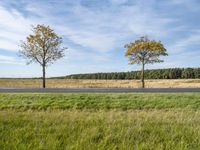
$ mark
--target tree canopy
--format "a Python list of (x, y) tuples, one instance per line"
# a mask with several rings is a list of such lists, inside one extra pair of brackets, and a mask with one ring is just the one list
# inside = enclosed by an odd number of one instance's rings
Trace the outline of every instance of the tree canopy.
[(61, 48), (60, 46), (62, 42), (62, 38), (57, 35), (49, 26), (42, 25), (38, 25), (36, 26), (32, 26), (32, 28), (33, 34), (30, 34), (26, 39), (26, 41), (22, 41), (21, 45), (22, 50), (20, 50), (20, 52), (21, 56), (25, 57), (28, 61), (27, 63), (30, 64), (31, 62), (35, 62), (40, 64), (42, 66), (46, 66), (63, 57), (64, 57), (64, 52), (66, 49), (65, 47)]
[(125, 57), (126, 55), (129, 59), (129, 63), (132, 64), (139, 64), (143, 63), (146, 64), (150, 64), (162, 62), (164, 61), (160, 59), (159, 60), (159, 56), (165, 56), (167, 55), (166, 50), (161, 42), (161, 41), (150, 40), (145, 36), (144, 36), (139, 39), (133, 42), (134, 43), (127, 44), (126, 43), (125, 48), (127, 48), (127, 50), (125, 53)]

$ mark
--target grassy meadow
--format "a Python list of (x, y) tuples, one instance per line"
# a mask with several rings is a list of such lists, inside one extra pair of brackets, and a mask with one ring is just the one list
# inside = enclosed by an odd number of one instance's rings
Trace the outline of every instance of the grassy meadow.
[(99, 149), (100, 150), (150, 150), (160, 150), (164, 149), (171, 150), (196, 150), (200, 149), (200, 93), (58, 93), (60, 94), (53, 93), (49, 94), (41, 93), (0, 93), (0, 149), (25, 149), (44, 149), (89, 150)]
[[(46, 84), (47, 88), (137, 88), (141, 87), (141, 81), (139, 80), (94, 80), (68, 79), (47, 79), (47, 83)], [(200, 87), (200, 79), (160, 79), (154, 80), (156, 79), (152, 80), (146, 80), (145, 82), (146, 88), (191, 88)], [(42, 80), (40, 79), (0, 79), (0, 88), (38, 88), (42, 87)]]

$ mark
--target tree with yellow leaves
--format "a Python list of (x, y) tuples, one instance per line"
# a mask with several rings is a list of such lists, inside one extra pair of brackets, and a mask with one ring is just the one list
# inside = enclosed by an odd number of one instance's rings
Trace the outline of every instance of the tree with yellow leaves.
[(35, 62), (40, 64), (42, 66), (43, 78), (43, 88), (47, 87), (46, 86), (45, 80), (46, 72), (46, 67), (51, 64), (55, 61), (63, 57), (64, 57), (64, 52), (66, 49), (67, 48), (63, 47), (60, 46), (62, 42), (62, 38), (57, 35), (49, 26), (41, 25), (36, 25), (38, 26), (33, 26), (33, 30), (32, 28), (33, 33), (26, 38), (26, 41), (22, 41), (21, 46), (20, 44), (21, 49), (19, 54), (29, 60), (28, 61), (27, 64), (30, 64), (31, 62)]
[(161, 56), (165, 56), (169, 55), (165, 52), (167, 51), (161, 42), (162, 41), (149, 40), (147, 36), (144, 36), (139, 39), (133, 42), (134, 43), (127, 44), (126, 43), (125, 48), (127, 48), (127, 50), (125, 53), (125, 57), (126, 55), (129, 59), (129, 63), (132, 64), (141, 64), (142, 66), (141, 74), (141, 78), (142, 88), (146, 87), (145, 86), (144, 79), (144, 73), (145, 65), (148, 64), (159, 63), (164, 61), (158, 58)]

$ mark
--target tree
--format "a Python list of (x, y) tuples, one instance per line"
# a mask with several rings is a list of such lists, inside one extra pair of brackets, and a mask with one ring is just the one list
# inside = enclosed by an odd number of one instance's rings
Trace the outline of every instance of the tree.
[(159, 59), (159, 56), (164, 56), (168, 55), (166, 52), (166, 50), (163, 45), (160, 41), (150, 40), (149, 40), (147, 36), (144, 36), (139, 39), (133, 42), (134, 43), (127, 44), (126, 43), (125, 48), (127, 48), (127, 50), (125, 53), (125, 57), (126, 55), (129, 59), (129, 63), (132, 64), (140, 64), (142, 65), (141, 76), (142, 88), (146, 87), (145, 86), (144, 79), (144, 69), (146, 64), (150, 64), (163, 62), (163, 60)]
[(48, 66), (57, 60), (63, 57), (64, 57), (64, 52), (67, 48), (62, 47), (60, 46), (62, 42), (62, 38), (57, 35), (49, 26), (41, 25), (35, 25), (37, 26), (32, 26), (32, 28), (33, 34), (29, 35), (26, 39), (26, 41), (22, 41), (20, 46), (21, 48), (20, 52), (19, 50), (20, 56), (24, 57), (28, 60), (27, 63), (28, 64), (32, 63), (33, 62), (38, 63), (42, 66), (43, 78), (43, 88), (47, 87), (46, 86), (45, 80), (46, 72), (46, 67)]

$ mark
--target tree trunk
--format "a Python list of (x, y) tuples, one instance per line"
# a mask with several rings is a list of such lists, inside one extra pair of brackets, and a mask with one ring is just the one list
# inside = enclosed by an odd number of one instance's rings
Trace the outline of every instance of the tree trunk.
[(141, 75), (141, 80), (142, 88), (145, 88), (144, 75), (144, 62), (142, 62), (142, 66)]
[(43, 65), (43, 88), (46, 88), (46, 84), (45, 77), (46, 79), (45, 75), (46, 75), (45, 69), (45, 65)]

